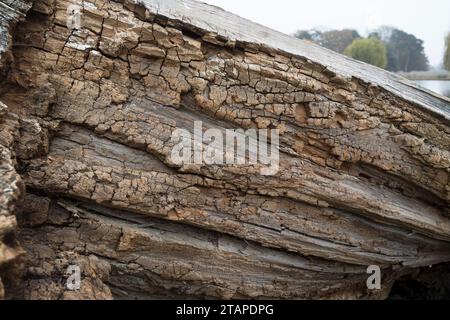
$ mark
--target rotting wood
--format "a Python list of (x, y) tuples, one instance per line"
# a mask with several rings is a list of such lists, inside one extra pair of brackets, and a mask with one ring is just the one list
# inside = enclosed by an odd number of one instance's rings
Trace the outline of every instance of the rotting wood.
[[(0, 197), (0, 237), (13, 254), (7, 261), (14, 261), (24, 247), (25, 274), (21, 282), (7, 285), (9, 297), (88, 299), (171, 297), (233, 298), (385, 298), (397, 278), (422, 267), (450, 261), (450, 153), (449, 100), (418, 88), (404, 79), (255, 24), (214, 7), (193, 1), (156, 0), (115, 2), (102, 0), (35, 0), (24, 22), (12, 27), (27, 9), (22, 3), (0, 0), (7, 14), (0, 15), (0, 32), (4, 50), (0, 90), (2, 170), (11, 174), (0, 177), (3, 193)], [(256, 167), (201, 165), (178, 166), (171, 161), (172, 134), (177, 127), (191, 131), (199, 119), (206, 128), (278, 129), (280, 133), (280, 172), (274, 176), (262, 176)], [(85, 276), (81, 292), (69, 292), (63, 287), (66, 267), (72, 264), (82, 265)], [(369, 291), (366, 286), (368, 265), (380, 265), (383, 276), (383, 291)], [(68, 6), (81, 6), (81, 29), (67, 29)], [(29, 190), (15, 211), (13, 205), (21, 193), (21, 179)], [(0, 265), (8, 257), (0, 247)], [(21, 224), (17, 229), (13, 212)]]

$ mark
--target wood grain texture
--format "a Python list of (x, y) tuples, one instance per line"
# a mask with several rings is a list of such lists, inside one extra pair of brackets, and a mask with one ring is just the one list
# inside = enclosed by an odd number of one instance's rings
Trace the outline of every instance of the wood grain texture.
[[(24, 187), (21, 179), (15, 169), (15, 155), (12, 149), (18, 136), (18, 116), (10, 113), (7, 106), (0, 101), (0, 300), (4, 297), (4, 288), (2, 278), (6, 277), (3, 270), (7, 268), (11, 268), (11, 264), (22, 254), (22, 250), (15, 238), (15, 232), (17, 227), (17, 223), (14, 214), (14, 208), (16, 202), (24, 192)], [(0, 2), (0, 83), (5, 80), (4, 65), (11, 63), (11, 50), (12, 33), (16, 24), (25, 17), (26, 12), (30, 9), (31, 5), (28, 1), (14, 1), (6, 0)]]
[(135, 2), (143, 4), (152, 13), (166, 17), (172, 20), (181, 22), (184, 28), (188, 25), (194, 28), (220, 36), (226, 41), (241, 42), (245, 44), (258, 45), (284, 52), (288, 54), (305, 58), (326, 68), (345, 78), (357, 78), (374, 85), (379, 86), (407, 100), (444, 117), (446, 121), (450, 119), (450, 100), (425, 89), (402, 77), (375, 67), (344, 56), (319, 46), (276, 31), (233, 14), (215, 6), (193, 0), (141, 0)]
[[(6, 286), (9, 297), (41, 299), (181, 298), (380, 299), (388, 296), (391, 286), (398, 278), (422, 268), (450, 261), (450, 147), (449, 100), (416, 87), (402, 78), (260, 26), (214, 7), (193, 1), (169, 1), (35, 0), (26, 18), (14, 31), (0, 85), (0, 100), (4, 115), (0, 124), (10, 167), (28, 188), (17, 209), (9, 205), (8, 216), (14, 211), (19, 221), (17, 237), (26, 252), (22, 256), (25, 273), (19, 282)], [(280, 133), (280, 170), (275, 176), (261, 175), (260, 166), (175, 164), (170, 156), (175, 145), (171, 138), (177, 128), (193, 133), (195, 121), (203, 121), (203, 129), (278, 129)], [(69, 292), (64, 286), (65, 268), (72, 264), (82, 265), (84, 280), (81, 292)], [(370, 264), (382, 267), (383, 285), (379, 292), (366, 289), (366, 269)], [(82, 16), (80, 29), (67, 29), (68, 7), (78, 5)]]

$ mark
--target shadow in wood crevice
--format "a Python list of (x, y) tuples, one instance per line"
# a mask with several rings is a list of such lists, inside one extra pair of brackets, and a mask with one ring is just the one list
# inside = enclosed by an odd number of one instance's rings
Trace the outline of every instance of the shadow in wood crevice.
[(423, 268), (419, 270), (413, 275), (408, 275), (395, 282), (390, 293), (389, 300), (450, 300), (450, 264), (442, 264), (427, 268)]

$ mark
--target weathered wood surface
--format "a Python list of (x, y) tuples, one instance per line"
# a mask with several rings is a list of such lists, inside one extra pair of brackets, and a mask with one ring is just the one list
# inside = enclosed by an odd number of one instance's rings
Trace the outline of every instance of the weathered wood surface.
[(14, 26), (20, 19), (24, 18), (26, 13), (30, 9), (31, 5), (30, 1), (5, 0), (5, 1), (0, 2), (0, 69), (3, 69), (2, 65), (8, 57), (8, 53), (11, 42), (11, 31), (13, 30)]
[[(21, 282), (8, 284), (9, 297), (85, 299), (171, 297), (244, 298), (384, 298), (395, 279), (422, 267), (450, 261), (450, 153), (449, 100), (418, 88), (399, 77), (276, 32), (210, 6), (192, 1), (113, 2), (102, 0), (36, 0), (25, 21), (16, 28), (0, 84), (2, 113), (0, 143), (7, 154), (8, 170), (14, 173), (14, 180), (1, 180), (7, 188), (22, 178), (28, 192), (15, 211), (12, 205), (20, 193), (20, 185), (9, 200), (0, 199), (4, 214), (11, 222), (13, 210), (21, 222), (18, 229), (12, 221), (5, 235), (17, 229), (17, 237), (26, 252), (20, 263), (26, 268)], [(192, 131), (196, 120), (202, 120), (205, 128), (280, 129), (280, 172), (274, 176), (262, 176), (258, 167), (206, 165), (175, 165), (170, 157), (174, 145), (170, 138), (177, 127)], [(67, 292), (63, 286), (66, 266), (81, 264), (84, 278), (81, 292)], [(383, 269), (383, 291), (366, 290), (367, 266), (376, 264)], [(73, 3), (82, 7), (81, 29), (67, 30), (67, 7)]]
[[(24, 188), (20, 177), (15, 170), (15, 165), (14, 152), (12, 151), (14, 142), (17, 137), (18, 123), (17, 115), (9, 114), (7, 106), (0, 101), (0, 300), (4, 295), (4, 290), (2, 278), (2, 269), (6, 269), (9, 263), (15, 260), (23, 251), (15, 239), (15, 233), (17, 225), (16, 219), (13, 213), (15, 203), (21, 196)], [(17, 22), (25, 17), (25, 14), (32, 4), (27, 1), (14, 1), (6, 0), (0, 2), (0, 78), (3, 82), (4, 76), (4, 65), (11, 63), (11, 35)], [(15, 272), (10, 272), (13, 276)]]
[(143, 4), (153, 13), (181, 22), (183, 28), (190, 27), (219, 35), (228, 41), (240, 42), (244, 44), (259, 45), (272, 49), (277, 49), (290, 55), (299, 56), (310, 60), (334, 72), (340, 76), (346, 78), (356, 77), (368, 83), (379, 86), (409, 101), (443, 116), (446, 120), (450, 120), (450, 100), (418, 86), (404, 78), (364, 63), (346, 57), (314, 44), (300, 40), (245, 19), (217, 7), (193, 0), (142, 0), (137, 2)]

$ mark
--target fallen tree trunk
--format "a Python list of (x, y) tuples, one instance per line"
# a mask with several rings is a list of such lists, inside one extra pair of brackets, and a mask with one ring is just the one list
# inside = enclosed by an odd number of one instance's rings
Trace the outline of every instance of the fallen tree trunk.
[[(14, 30), (13, 24), (28, 7), (23, 3), (0, 0), (6, 14), (0, 15), (0, 33), (12, 35), (12, 42), (1, 38), (2, 75), (0, 86), (2, 169), (0, 204), (0, 263), (3, 277), (23, 266), (24, 274), (19, 282), (7, 281), (7, 296), (25, 298), (81, 298), (90, 299), (172, 297), (230, 298), (386, 298), (395, 279), (420, 268), (450, 261), (450, 111), (450, 100), (428, 92), (397, 76), (252, 23), (214, 7), (192, 1), (178, 1), (35, 0), (24, 21)], [(181, 128), (194, 135), (194, 122), (202, 121), (204, 129), (260, 129), (279, 130), (279, 172), (274, 175), (261, 175), (261, 166), (182, 164), (173, 162), (173, 132)], [(79, 265), (84, 273), (80, 291), (70, 291), (63, 285), (69, 265)], [(378, 265), (383, 275), (381, 291), (367, 289), (367, 266)], [(15, 209), (13, 205), (20, 195), (22, 178), (28, 190)], [(20, 260), (17, 239), (26, 251)], [(3, 247), (13, 248), (9, 259)], [(21, 224), (17, 229), (13, 213)]]

